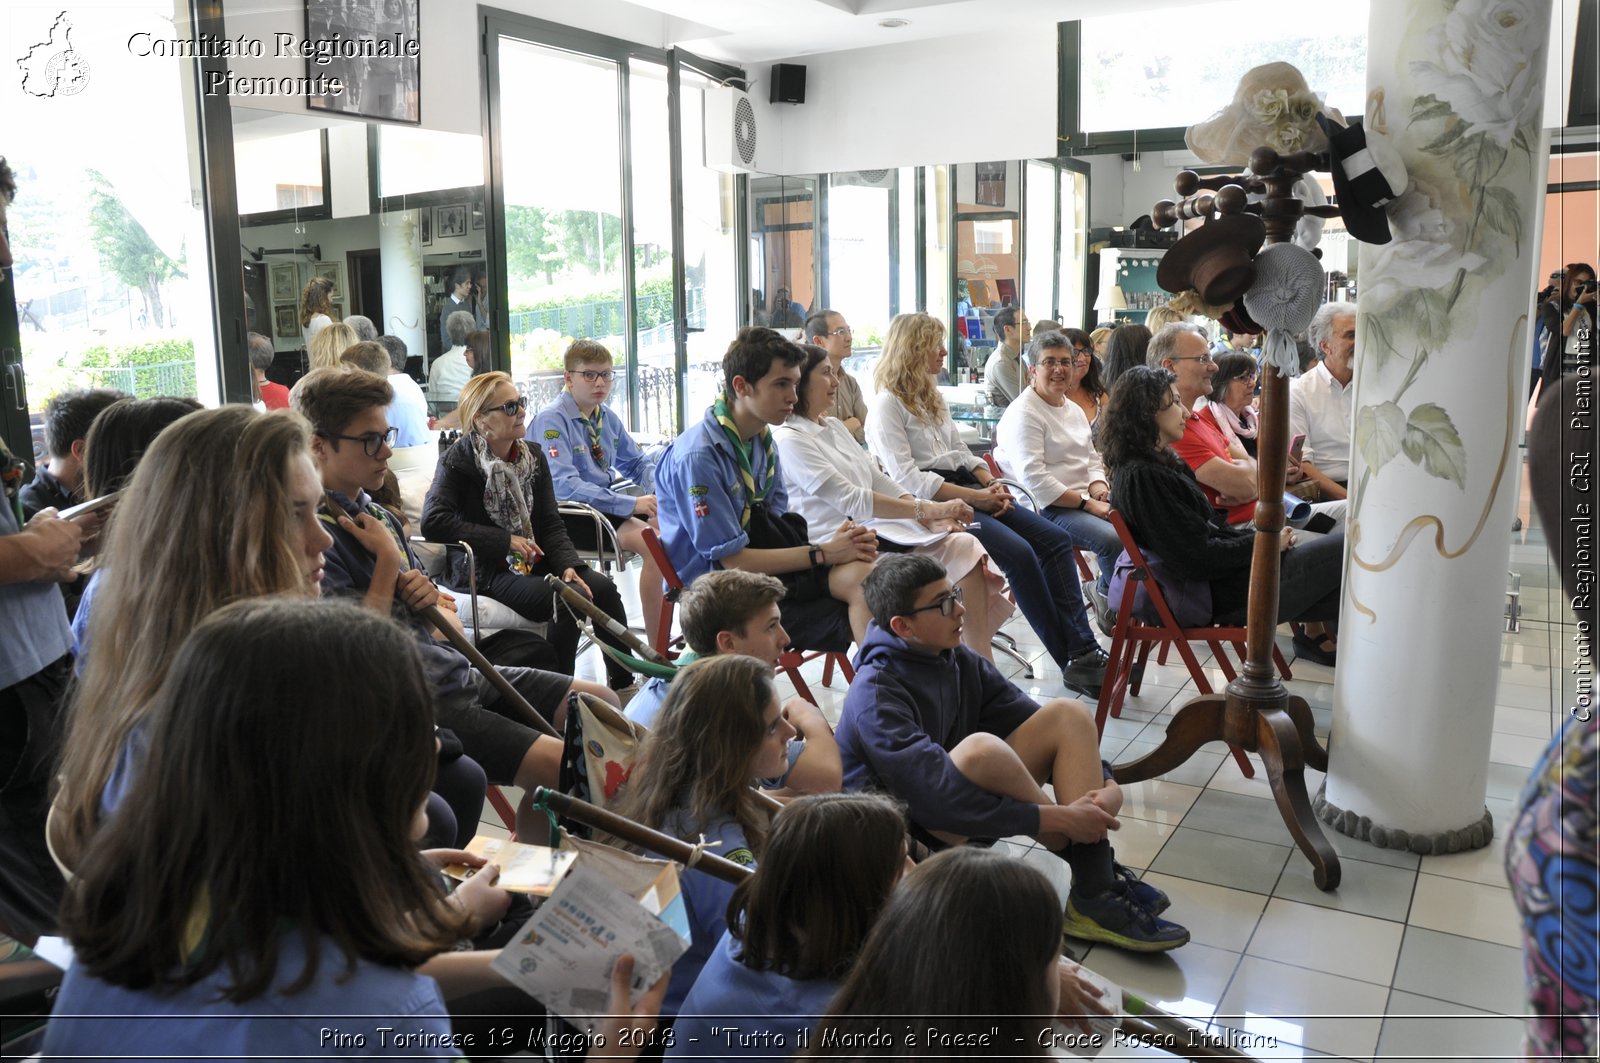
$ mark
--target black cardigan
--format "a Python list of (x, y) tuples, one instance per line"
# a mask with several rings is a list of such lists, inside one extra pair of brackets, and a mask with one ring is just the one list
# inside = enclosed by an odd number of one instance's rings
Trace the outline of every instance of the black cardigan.
[[(486, 477), (478, 467), (469, 436), (464, 434), (441, 455), (423, 510), (420, 529), (427, 539), (452, 543), (463, 540), (471, 546), (477, 562), (477, 576), (481, 580), (494, 573), (507, 570), (511, 533), (494, 524), (484, 504)], [(571, 541), (559, 512), (546, 457), (540, 449), (520, 440), (521, 446), (529, 446), (535, 462), (534, 497), (528, 501), (534, 537), (544, 556), (532, 568), (536, 577), (584, 566)], [(466, 555), (459, 547), (449, 549), (449, 575), (458, 588), (467, 586)]]
[(1185, 579), (1215, 582), (1248, 579), (1253, 553), (1253, 532), (1215, 524), (1215, 512), (1198, 485), (1192, 471), (1182, 461), (1164, 462), (1153, 456), (1124, 462), (1112, 471), (1112, 497), (1139, 545), (1159, 555), (1163, 562)]

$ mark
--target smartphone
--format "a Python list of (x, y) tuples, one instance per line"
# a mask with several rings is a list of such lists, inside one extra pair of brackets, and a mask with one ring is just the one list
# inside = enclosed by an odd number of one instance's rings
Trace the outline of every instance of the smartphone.
[(71, 520), (91, 514), (103, 508), (112, 504), (117, 500), (118, 492), (113, 492), (57, 512), (58, 518), (65, 520)]
[(1302, 456), (1306, 435), (1303, 433), (1297, 433), (1293, 438), (1290, 445), (1289, 452), (1290, 458), (1297, 463), (1303, 460)]

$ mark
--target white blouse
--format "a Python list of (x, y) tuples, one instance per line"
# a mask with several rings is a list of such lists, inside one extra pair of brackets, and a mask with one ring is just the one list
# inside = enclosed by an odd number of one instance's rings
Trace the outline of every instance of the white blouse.
[(1068, 489), (1082, 493), (1096, 480), (1110, 484), (1100, 456), (1093, 445), (1090, 425), (1080, 406), (1069, 400), (1060, 407), (1051, 406), (1030, 385), (1008, 406), (997, 427), (995, 457), (1005, 475), (1022, 483), (1043, 507), (1054, 504)]
[(825, 417), (821, 424), (804, 417), (792, 416), (773, 432), (781, 457), (781, 467), (790, 509), (804, 516), (813, 540), (825, 539), (847, 519), (872, 527), (883, 537), (901, 545), (916, 546), (939, 540), (945, 533), (931, 531), (913, 520), (872, 517), (875, 493), (894, 498), (906, 496), (908, 492), (879, 468), (872, 456), (855, 442), (849, 431), (838, 418)]
[(875, 395), (866, 427), (868, 445), (901, 489), (921, 498), (932, 499), (946, 481), (936, 473), (924, 470), (936, 468), (955, 470), (963, 468), (976, 469), (986, 466), (983, 459), (974, 455), (962, 441), (955, 423), (946, 410), (940, 424), (931, 425), (912, 414), (897, 397), (886, 390)]

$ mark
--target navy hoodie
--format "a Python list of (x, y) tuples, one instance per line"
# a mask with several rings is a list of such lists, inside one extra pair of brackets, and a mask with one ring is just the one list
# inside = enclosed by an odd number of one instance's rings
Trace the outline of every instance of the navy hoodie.
[(841, 753), (845, 790), (880, 789), (907, 804), (911, 818), (925, 829), (945, 831), (969, 837), (997, 838), (1038, 833), (1039, 806), (984, 790), (958, 773), (947, 752), (973, 733), (986, 732), (1004, 739), (1034, 713), (1039, 705), (1005, 678), (993, 665), (964, 645), (934, 654), (915, 649), (875, 623), (870, 624), (856, 663), (857, 673), (847, 692), (835, 737)]

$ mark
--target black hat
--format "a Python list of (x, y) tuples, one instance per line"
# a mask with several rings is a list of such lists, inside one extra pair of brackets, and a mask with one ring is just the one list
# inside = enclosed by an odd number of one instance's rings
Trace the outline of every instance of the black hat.
[(1384, 244), (1390, 242), (1391, 236), (1384, 205), (1403, 193), (1408, 183), (1407, 170), (1397, 151), (1382, 137), (1376, 134), (1370, 138), (1361, 126), (1343, 127), (1319, 112), (1317, 120), (1330, 142), (1330, 164), (1338, 206), (1348, 232), (1365, 243)]

